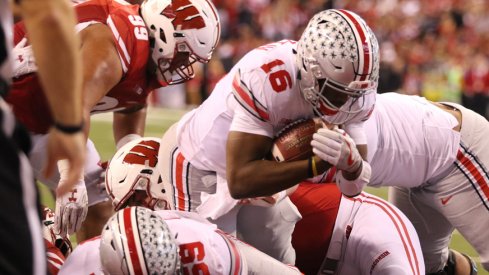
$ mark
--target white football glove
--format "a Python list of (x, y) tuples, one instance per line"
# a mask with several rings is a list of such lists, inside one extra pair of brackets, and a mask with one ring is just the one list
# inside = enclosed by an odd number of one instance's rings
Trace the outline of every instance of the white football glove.
[(33, 53), (31, 45), (26, 46), (27, 42), (27, 38), (23, 38), (12, 50), (13, 64), (13, 77), (18, 77), (30, 73), (35, 72), (38, 70), (35, 59)]
[(61, 196), (56, 197), (55, 222), (55, 229), (60, 236), (64, 237), (68, 234), (72, 234), (79, 230), (81, 226), (87, 215), (88, 207), (88, 202), (87, 191), (84, 182), (81, 184), (77, 184), (74, 189)]
[(354, 142), (348, 134), (342, 130), (338, 129), (331, 130), (326, 128), (320, 128), (313, 136), (313, 140), (310, 142), (313, 149), (313, 153), (325, 161), (326, 161), (340, 170), (352, 173), (357, 171), (357, 169), (361, 166), (363, 159), (358, 151)]

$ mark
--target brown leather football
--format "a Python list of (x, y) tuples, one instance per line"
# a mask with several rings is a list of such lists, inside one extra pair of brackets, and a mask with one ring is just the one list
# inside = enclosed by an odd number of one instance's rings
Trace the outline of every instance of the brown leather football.
[(312, 148), (310, 144), (314, 133), (324, 126), (319, 118), (312, 119), (301, 120), (291, 123), (279, 132), (274, 140), (273, 146), (271, 152), (273, 159), (279, 162), (286, 161), (303, 160), (313, 156)]

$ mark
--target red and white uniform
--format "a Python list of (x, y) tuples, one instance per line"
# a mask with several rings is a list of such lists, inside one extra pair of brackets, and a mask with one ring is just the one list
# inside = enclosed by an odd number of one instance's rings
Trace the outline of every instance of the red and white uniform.
[(65, 258), (60, 249), (55, 246), (54, 244), (49, 241), (45, 239), (44, 238), (46, 248), (47, 258), (47, 264), (48, 270), (51, 275), (56, 275), (58, 274), (61, 267), (64, 263), (65, 262)]
[[(297, 268), (285, 265), (217, 229), (215, 225), (211, 224), (195, 213), (191, 213), (175, 211), (156, 211), (165, 220), (180, 246), (180, 257), (184, 274), (253, 274), (301, 274)], [(99, 250), (100, 238), (97, 237), (80, 244), (67, 259), (59, 274), (78, 274), (83, 275), (96, 274), (102, 274)]]
[[(153, 87), (150, 87), (150, 80), (146, 74), (146, 68), (150, 48), (147, 34), (137, 31), (141, 28), (146, 28), (142, 19), (139, 15), (139, 5), (130, 5), (123, 1), (107, 0), (92, 0), (74, 6), (78, 17), (78, 23), (76, 28), (78, 32), (94, 24), (106, 24), (112, 32), (115, 45), (120, 58), (123, 70), (123, 76), (120, 82), (110, 90), (104, 98), (92, 109), (92, 113), (115, 111), (146, 104), (146, 98)], [(28, 74), (15, 79), (10, 93), (6, 100), (10, 103), (17, 118), (33, 133), (42, 134), (46, 133), (52, 123), (52, 118), (38, 78), (36, 74)], [(25, 37), (25, 30), (22, 22), (15, 25), (14, 36), (14, 42), (17, 43)]]
[(489, 122), (483, 117), (457, 104), (445, 103), (460, 111), (462, 115), (461, 131), (452, 130), (459, 124), (454, 116), (420, 97), (390, 93), (377, 96), (377, 102), (371, 118), (364, 124), (368, 142), (368, 159), (372, 168), (371, 186), (393, 186), (390, 191), (389, 200), (402, 210), (414, 224), (422, 244), (427, 272), (435, 272), (442, 269), (448, 257), (448, 247), (453, 230), (457, 229), (478, 252), (484, 267), (489, 270), (489, 231), (485, 230), (489, 227), (489, 138)]
[[(139, 14), (139, 6), (129, 4), (123, 1), (107, 0), (91, 0), (74, 6), (79, 20), (75, 31), (81, 31), (94, 24), (103, 24), (108, 26), (112, 32), (114, 41), (123, 69), (123, 76), (120, 82), (110, 90), (92, 110), (92, 113), (111, 112), (133, 107), (146, 105), (146, 101), (149, 93), (155, 86), (156, 80), (147, 77), (146, 68), (150, 48), (146, 32), (140, 32), (141, 28), (146, 28)], [(33, 147), (29, 157), (35, 173), (36, 178), (54, 190), (59, 182), (59, 177), (57, 170), (50, 179), (44, 178), (41, 172), (44, 167), (46, 159), (45, 151), (47, 139), (45, 135), (52, 123), (52, 119), (47, 102), (39, 82), (38, 74), (27, 74), (14, 79), (12, 88), (6, 100), (12, 107), (15, 115), (32, 134)], [(97, 187), (102, 169), (97, 165), (101, 158), (90, 140), (87, 143), (87, 155), (85, 167), (85, 183), (88, 191), (89, 205), (92, 205), (103, 200), (107, 199), (106, 192)], [(15, 25), (14, 34), (14, 40), (17, 44), (26, 36), (25, 29), (22, 22)]]
[[(267, 136), (272, 138), (282, 129), (289, 124), (299, 119), (313, 117), (312, 107), (304, 99), (297, 82), (296, 56), (294, 52), (296, 47), (296, 41), (284, 40), (257, 48), (244, 56), (222, 80), (218, 82), (210, 97), (198, 108), (185, 115), (178, 123), (177, 136), (178, 145), (185, 159), (198, 169), (215, 171), (220, 175), (225, 175), (225, 145), (229, 131), (237, 131)], [(365, 106), (366, 111), (358, 113), (347, 124), (360, 122), (365, 119), (374, 103), (376, 93), (371, 93), (370, 101)]]
[(303, 219), (297, 223), (293, 235), (293, 244), (297, 252), (297, 266), (306, 274), (417, 274), (421, 275), (425, 274), (423, 258), (419, 241), (414, 227), (403, 213), (394, 206), (382, 199), (364, 192), (353, 198), (342, 196), (336, 184), (323, 184), (301, 183), (295, 192), (291, 195), (291, 199), (301, 212)]
[[(283, 40), (278, 42), (262, 46), (251, 51), (240, 60), (223, 79), (219, 81), (208, 99), (196, 109), (188, 113), (165, 133), (159, 151), (159, 168), (164, 182), (174, 185), (174, 208), (186, 211), (197, 211), (202, 215), (215, 220), (222, 229), (232, 232), (235, 227), (236, 200), (232, 199), (229, 193), (226, 180), (226, 144), (229, 131), (237, 131), (265, 136), (273, 138), (283, 127), (296, 120), (309, 118), (314, 116), (312, 107), (304, 98), (300, 90), (297, 79), (296, 54), (296, 41)], [(375, 93), (371, 93), (366, 99), (364, 112), (357, 113), (348, 123), (350, 124), (361, 123), (368, 115), (375, 102)], [(290, 246), (290, 237), (283, 241), (279, 240), (283, 237), (271, 235), (271, 239), (279, 242), (278, 247)], [(266, 232), (266, 221), (255, 222), (257, 228), (255, 232)], [(283, 261), (286, 252), (281, 248), (276, 252)], [(297, 212), (292, 204), (285, 202), (291, 213)], [(287, 227), (299, 219), (301, 215), (294, 215), (292, 222), (288, 221)], [(259, 245), (252, 240), (253, 236), (245, 240), (255, 246)], [(266, 211), (287, 211), (272, 207)], [(293, 262), (293, 258), (287, 258), (286, 262)]]

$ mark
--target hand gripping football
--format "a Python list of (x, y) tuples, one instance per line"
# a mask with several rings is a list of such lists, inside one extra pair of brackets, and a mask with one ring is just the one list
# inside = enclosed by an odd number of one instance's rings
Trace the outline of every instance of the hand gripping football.
[(300, 120), (292, 123), (288, 125), (278, 133), (274, 141), (271, 152), (273, 159), (279, 162), (286, 161), (303, 160), (313, 156), (312, 148), (310, 144), (314, 133), (319, 129), (323, 127), (323, 124), (319, 118), (312, 119)]

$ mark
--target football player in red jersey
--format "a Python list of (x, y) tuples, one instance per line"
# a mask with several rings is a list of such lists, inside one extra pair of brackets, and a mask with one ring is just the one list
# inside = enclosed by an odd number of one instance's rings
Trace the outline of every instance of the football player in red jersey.
[(55, 213), (48, 207), (44, 206), (42, 216), (42, 227), (44, 242), (46, 247), (47, 261), (48, 270), (51, 275), (56, 275), (59, 271), (65, 260), (70, 254), (73, 251), (71, 242), (68, 236), (62, 237), (58, 234), (56, 234), (54, 227), (54, 219)]
[[(118, 148), (127, 142), (143, 135), (146, 112), (146, 102), (149, 92), (158, 87), (185, 82), (193, 77), (192, 63), (197, 62), (207, 62), (216, 46), (220, 35), (220, 24), (216, 9), (209, 0), (168, 0), (164, 1), (148, 0), (139, 5), (132, 5), (122, 0), (92, 0), (74, 6), (78, 17), (77, 31), (81, 41), (80, 45), (83, 61), (83, 84), (85, 127), (85, 132), (88, 136), (90, 125), (89, 115), (102, 112), (113, 112), (113, 135)], [(37, 179), (53, 188), (64, 181), (64, 172), (69, 169), (64, 162), (58, 162), (59, 174), (47, 179), (42, 177), (41, 172), (45, 157), (42, 149), (45, 143), (45, 135), (52, 121), (43, 92), (39, 84), (35, 66), (26, 38), (28, 38), (21, 21), (16, 25), (14, 40), (18, 47), (14, 55), (19, 56), (15, 67), (13, 88), (7, 99), (12, 106), (16, 116), (33, 134), (34, 148), (30, 157)], [(95, 164), (100, 159), (93, 145), (89, 140), (87, 145), (88, 155), (85, 167), (85, 177), (80, 179), (76, 187), (65, 195), (56, 198), (56, 226), (62, 235), (78, 230), (87, 213), (87, 205), (93, 205), (105, 200), (104, 193), (97, 189), (102, 168)], [(100, 232), (102, 226), (111, 213), (109, 205), (106, 203), (91, 207), (88, 218), (78, 239), (83, 240)]]

